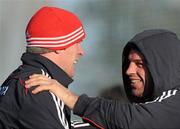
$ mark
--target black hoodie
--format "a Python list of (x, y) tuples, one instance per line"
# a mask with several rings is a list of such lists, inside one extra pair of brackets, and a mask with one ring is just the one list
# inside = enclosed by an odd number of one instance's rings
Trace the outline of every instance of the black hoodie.
[[(131, 40), (127, 44), (124, 49), (123, 54), (123, 63), (122, 67), (124, 84), (126, 91), (128, 97), (132, 103), (128, 103), (124, 104), (117, 101), (111, 101), (100, 98), (90, 98), (85, 95), (81, 95), (78, 100), (74, 108), (74, 113), (81, 116), (86, 120), (90, 122), (100, 128), (103, 129), (137, 128), (165, 128), (180, 128), (180, 122), (179, 124), (180, 116), (180, 92), (179, 94), (180, 86), (180, 42), (176, 35), (172, 32), (165, 30), (147, 30), (138, 34)], [(143, 56), (146, 62), (146, 66), (148, 70), (149, 78), (151, 80), (149, 84), (152, 87), (149, 89), (145, 89), (144, 97), (143, 100), (138, 101), (134, 100), (130, 94), (128, 87), (128, 82), (127, 78), (125, 74), (126, 66), (126, 61), (128, 57), (128, 54), (131, 49), (137, 49)], [(136, 103), (139, 101), (140, 103)]]

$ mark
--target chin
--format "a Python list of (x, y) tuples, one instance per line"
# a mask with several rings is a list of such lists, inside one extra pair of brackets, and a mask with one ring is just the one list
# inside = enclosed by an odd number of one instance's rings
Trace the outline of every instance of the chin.
[(137, 97), (142, 97), (142, 94), (135, 91), (131, 93), (133, 94), (133, 95)]
[(73, 73), (72, 73), (69, 75), (72, 79), (73, 78), (75, 74)]
[(75, 74), (74, 70), (70, 70), (66, 73), (70, 76), (69, 77), (73, 78)]
[(69, 77), (73, 78), (75, 76), (73, 74), (69, 74)]

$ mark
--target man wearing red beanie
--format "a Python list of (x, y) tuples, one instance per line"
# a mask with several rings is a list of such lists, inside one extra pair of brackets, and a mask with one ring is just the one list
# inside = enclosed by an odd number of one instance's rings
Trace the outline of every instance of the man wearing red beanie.
[[(81, 22), (77, 16), (70, 12), (66, 10), (60, 8), (52, 7), (43, 7), (34, 14), (28, 24), (26, 30), (27, 51), (21, 56), (22, 65), (12, 73), (2, 85), (0, 88), (0, 129), (69, 129), (75, 127), (71, 127), (70, 118), (70, 111), (64, 104), (57, 96), (50, 92), (43, 92), (37, 95), (33, 95), (31, 92), (32, 89), (26, 90), (24, 81), (25, 82), (31, 74), (35, 73), (39, 73), (45, 75), (49, 78), (55, 79), (66, 87), (73, 81), (72, 78), (74, 75), (74, 69), (75, 65), (81, 56), (84, 54), (81, 45), (81, 43), (85, 37), (85, 32)], [(76, 127), (87, 128), (92, 128), (84, 124), (86, 126), (74, 124)]]

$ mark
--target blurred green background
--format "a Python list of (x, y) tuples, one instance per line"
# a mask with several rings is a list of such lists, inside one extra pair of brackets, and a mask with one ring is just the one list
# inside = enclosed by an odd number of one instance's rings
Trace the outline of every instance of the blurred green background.
[[(91, 96), (101, 96), (109, 95), (108, 91), (112, 91), (112, 94), (122, 97), (123, 91), (119, 89), (116, 89), (116, 87), (122, 88), (121, 63), (122, 48), (135, 34), (140, 32), (143, 30), (156, 28), (167, 29), (175, 32), (179, 37), (180, 33), (180, 7), (179, 9), (180, 0), (0, 0), (0, 84), (2, 84), (5, 78), (16, 68), (21, 64), (20, 58), (25, 49), (26, 44), (25, 39), (25, 29), (28, 22), (32, 15), (42, 6), (54, 6), (63, 8), (73, 12), (83, 21), (87, 36), (83, 43), (83, 47), (85, 51), (85, 55), (79, 61), (76, 68), (76, 74), (74, 78), (74, 82), (70, 85), (70, 89), (71, 89), (78, 94), (85, 93)], [(119, 92), (114, 94), (114, 91)]]

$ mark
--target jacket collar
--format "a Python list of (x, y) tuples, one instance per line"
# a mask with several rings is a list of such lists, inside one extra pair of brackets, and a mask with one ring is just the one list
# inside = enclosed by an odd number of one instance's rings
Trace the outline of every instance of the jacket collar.
[(51, 78), (55, 79), (59, 82), (66, 87), (68, 87), (69, 84), (72, 83), (73, 79), (72, 78), (68, 76), (69, 75), (58, 66), (50, 60), (38, 54), (28, 53), (24, 53), (21, 58), (21, 59), (23, 63), (23, 65), (30, 65), (28, 66), (39, 68), (44, 71), (48, 73), (51, 77)]

